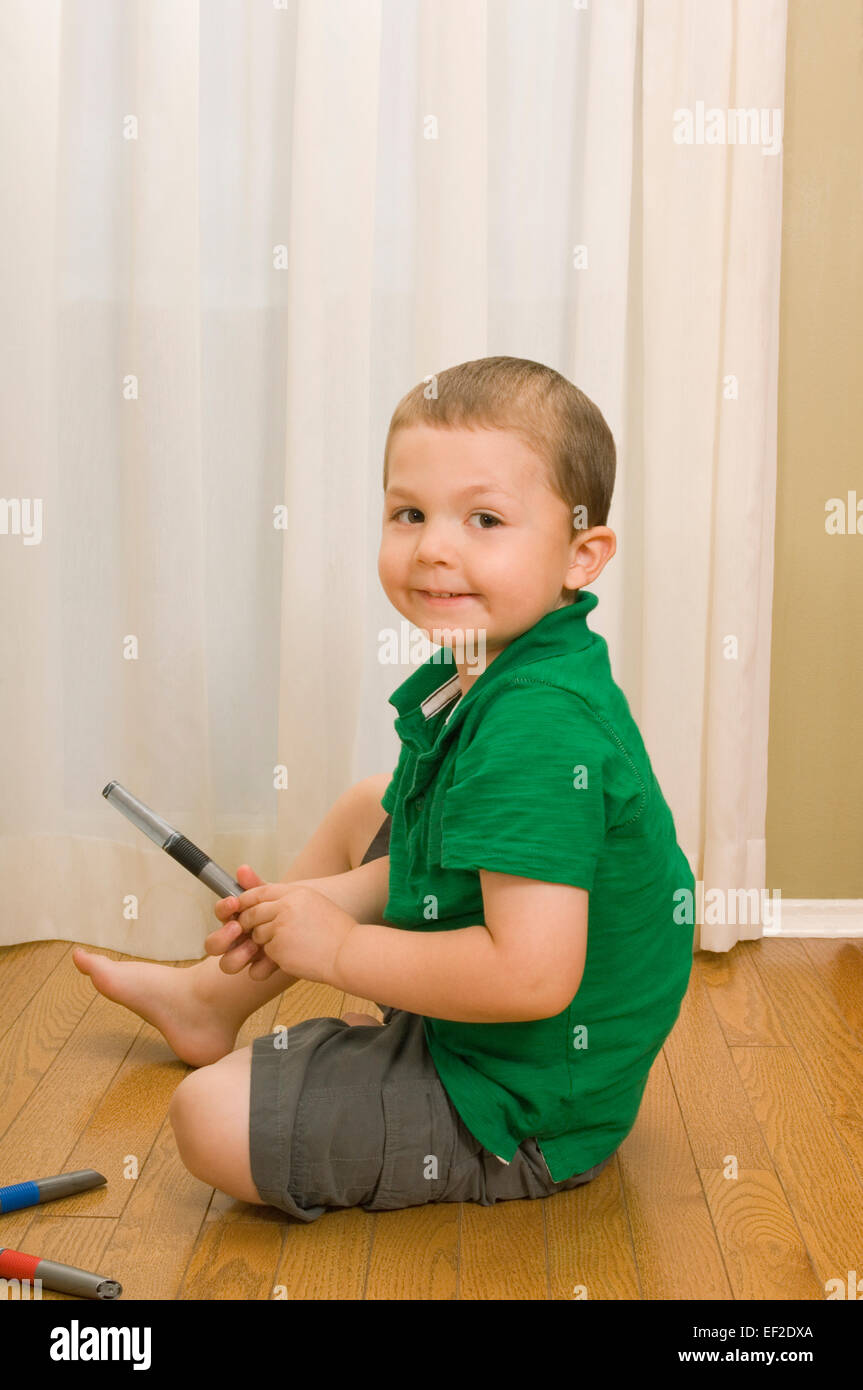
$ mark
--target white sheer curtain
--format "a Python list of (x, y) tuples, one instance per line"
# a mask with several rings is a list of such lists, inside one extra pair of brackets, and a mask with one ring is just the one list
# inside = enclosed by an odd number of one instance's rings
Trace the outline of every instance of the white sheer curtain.
[[(782, 159), (758, 148), (674, 143), (676, 108), (783, 107), (785, 0), (720, 7), (707, 0), (595, 0), (586, 9), (563, 0), (140, 0), (7, 0), (0, 10), (0, 139), (3, 246), (0, 396), (6, 533), (0, 535), (3, 754), (0, 862), (6, 897), (0, 943), (72, 939), (162, 960), (200, 956), (215, 899), (108, 807), (100, 789), (115, 777), (230, 869), (246, 859), (265, 877), (278, 877), (337, 796), (359, 777), (393, 768), (399, 750), (387, 698), (412, 668), (381, 664), (379, 631), (407, 626), (383, 596), (377, 576), (383, 440), (396, 400), (421, 377), (468, 358), (501, 353), (547, 361), (601, 406), (618, 442), (619, 474), (611, 518), (620, 551), (599, 582), (596, 614), (697, 877), (722, 888), (763, 886)], [(760, 928), (704, 929), (695, 942), (719, 950)], [(41, 537), (14, 519), (41, 505)], [(722, 397), (727, 375), (741, 382), (737, 400)], [(727, 634), (738, 637), (739, 659), (724, 659)]]

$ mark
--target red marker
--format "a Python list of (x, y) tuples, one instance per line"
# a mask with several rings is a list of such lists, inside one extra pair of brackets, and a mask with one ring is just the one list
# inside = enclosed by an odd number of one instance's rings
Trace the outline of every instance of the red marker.
[(104, 1276), (7, 1248), (0, 1248), (0, 1277), (33, 1283), (37, 1278), (46, 1289), (85, 1298), (100, 1299), (113, 1299), (122, 1292), (122, 1286), (118, 1282), (108, 1279)]

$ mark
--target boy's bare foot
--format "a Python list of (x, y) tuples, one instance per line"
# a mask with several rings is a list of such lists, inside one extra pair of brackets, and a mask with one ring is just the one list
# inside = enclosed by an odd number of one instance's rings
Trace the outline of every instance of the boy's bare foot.
[(160, 1031), (172, 1049), (181, 1060), (195, 1067), (209, 1065), (232, 1051), (242, 1019), (226, 1019), (222, 1006), (217, 1010), (197, 994), (187, 972), (195, 967), (177, 967), (151, 962), (126, 962), (113, 960), (78, 946), (72, 953), (73, 962), (81, 973), (89, 975), (98, 991), (109, 999), (124, 1005)]

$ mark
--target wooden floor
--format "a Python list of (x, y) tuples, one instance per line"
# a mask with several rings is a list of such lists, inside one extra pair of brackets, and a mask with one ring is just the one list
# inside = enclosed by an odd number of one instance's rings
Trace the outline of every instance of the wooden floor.
[[(74, 967), (68, 942), (37, 943), (0, 949), (0, 1185), (93, 1166), (108, 1177), (108, 1186), (49, 1205), (0, 1216), (0, 1245), (94, 1270), (123, 1283), (124, 1297), (154, 1299), (468, 1299), (823, 1300), (827, 1281), (860, 1267), (863, 1224), (863, 945), (847, 940), (767, 940), (740, 943), (728, 956), (699, 952), (677, 1026), (654, 1064), (635, 1127), (608, 1168), (589, 1186), (537, 1201), (432, 1205), (395, 1212), (334, 1211), (309, 1225), (293, 1223), (278, 1210), (240, 1204), (192, 1178), (180, 1161), (167, 1115), (171, 1093), (188, 1071), (154, 1029), (101, 995)], [(280, 1024), (375, 1007), (321, 985), (301, 984), (251, 1017), (237, 1041), (239, 1047)], [(738, 1177), (725, 1176), (732, 1155)]]

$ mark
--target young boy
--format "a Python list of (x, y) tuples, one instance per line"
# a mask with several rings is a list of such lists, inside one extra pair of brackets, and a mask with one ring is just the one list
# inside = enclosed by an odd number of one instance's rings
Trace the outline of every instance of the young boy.
[[(606, 525), (615, 475), (614, 440), (597, 406), (558, 373), (535, 362), (499, 356), (462, 364), (411, 390), (396, 408), (386, 442), (380, 580), (394, 608), (443, 646), (392, 694), (402, 751), (392, 779), (370, 779), (341, 800), (292, 868), (290, 882), (264, 883), (243, 865), (243, 895), (217, 904), (221, 926), (207, 940), (211, 959), (184, 971), (143, 963), (118, 964), (77, 950), (76, 962), (102, 990), (159, 1026), (180, 1056), (200, 1067), (178, 1086), (170, 1111), (182, 1158), (194, 1175), (243, 1201), (272, 1205), (305, 1222), (345, 1205), (381, 1210), (439, 1201), (493, 1201), (542, 1196), (589, 1181), (605, 1167), (635, 1122), (650, 1067), (676, 1020), (691, 970), (693, 927), (676, 922), (677, 895), (696, 886), (625, 696), (612, 678), (606, 642), (585, 623), (598, 598), (586, 590), (616, 551), (616, 536)], [(298, 978), (320, 981), (381, 1004), (384, 1025), (366, 1016), (312, 1019), (231, 1052), (242, 1019)], [(368, 850), (370, 806), (379, 825), (381, 805), (388, 816)]]

